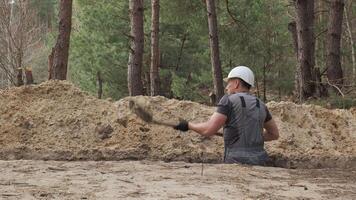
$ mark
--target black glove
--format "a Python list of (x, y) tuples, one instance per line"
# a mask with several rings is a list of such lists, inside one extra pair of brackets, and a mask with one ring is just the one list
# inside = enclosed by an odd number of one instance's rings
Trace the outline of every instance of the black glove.
[(188, 122), (185, 120), (183, 120), (179, 122), (179, 124), (173, 127), (174, 129), (179, 130), (185, 132), (189, 130)]

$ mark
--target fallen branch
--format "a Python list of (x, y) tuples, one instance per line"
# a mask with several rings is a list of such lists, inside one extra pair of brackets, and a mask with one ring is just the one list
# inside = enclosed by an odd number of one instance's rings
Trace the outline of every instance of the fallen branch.
[(345, 96), (342, 92), (340, 88), (339, 87), (335, 85), (330, 83), (328, 78), (326, 79), (328, 84), (329, 85), (337, 89), (338, 91), (342, 96), (344, 99)]

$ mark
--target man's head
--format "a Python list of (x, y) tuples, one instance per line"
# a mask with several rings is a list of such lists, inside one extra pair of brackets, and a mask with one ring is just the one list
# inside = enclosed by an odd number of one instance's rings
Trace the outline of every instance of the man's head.
[(230, 72), (227, 78), (223, 80), (227, 82), (226, 90), (228, 94), (231, 94), (237, 92), (245, 92), (250, 90), (250, 88), (254, 86), (254, 75), (252, 71), (247, 67), (243, 66), (240, 66), (233, 68)]

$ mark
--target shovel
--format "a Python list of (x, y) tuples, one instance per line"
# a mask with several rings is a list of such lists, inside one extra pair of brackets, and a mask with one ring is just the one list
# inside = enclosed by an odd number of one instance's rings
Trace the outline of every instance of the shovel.
[(165, 126), (172, 127), (176, 126), (178, 124), (168, 122), (164, 122), (153, 119), (153, 117), (151, 113), (150, 113), (141, 106), (133, 101), (134, 100), (130, 100), (129, 102), (129, 106), (130, 110), (136, 114), (136, 115), (144, 121), (148, 123), (156, 124)]
[[(129, 107), (132, 112), (133, 112), (140, 118), (144, 121), (148, 123), (149, 123), (166, 126), (170, 127), (174, 127), (178, 124), (176, 123), (159, 121), (153, 118), (152, 114), (150, 113), (141, 106), (133, 101), (134, 100), (130, 100), (129, 103)], [(216, 135), (222, 137), (223, 137), (223, 134), (219, 132), (214, 135)]]

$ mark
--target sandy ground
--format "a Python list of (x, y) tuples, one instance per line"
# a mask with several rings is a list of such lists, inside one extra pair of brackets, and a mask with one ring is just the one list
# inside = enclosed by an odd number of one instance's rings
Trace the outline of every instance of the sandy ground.
[[(181, 101), (159, 97), (128, 97), (116, 102), (108, 100), (100, 100), (87, 94), (65, 81), (49, 81), (38, 85), (0, 90), (0, 160), (0, 195), (0, 199), (163, 199), (305, 199), (356, 199), (356, 107), (348, 110), (337, 109), (333, 110), (311, 105), (297, 105), (291, 102), (269, 102), (268, 106), (280, 129), (280, 139), (266, 144), (266, 149), (273, 160), (273, 165), (289, 168), (256, 167), (236, 165), (210, 164), (221, 162), (223, 151), (223, 141), (221, 137), (204, 138), (193, 132), (182, 133), (171, 128), (145, 123), (129, 110), (128, 102), (132, 100), (139, 103), (152, 113), (156, 120), (175, 122), (180, 118), (197, 122), (207, 120), (215, 108), (188, 101)], [(203, 172), (200, 162), (204, 162)]]
[[(155, 119), (163, 121), (177, 122), (180, 117), (190, 121), (200, 122), (208, 119), (216, 108), (188, 101), (181, 101), (159, 97), (128, 97), (116, 102), (101, 100), (87, 94), (66, 81), (49, 81), (37, 85), (12, 88), (0, 91), (0, 159), (7, 160), (16, 160), (20, 159), (33, 160), (137, 160), (143, 159), (169, 161), (202, 162), (221, 162), (223, 151), (223, 141), (221, 137), (204, 138), (191, 131), (183, 134), (169, 127), (147, 124), (130, 111), (128, 104), (130, 98), (144, 105), (148, 110), (152, 112)], [(280, 129), (280, 136), (279, 140), (267, 143), (266, 148), (274, 161), (274, 165), (290, 168), (327, 168), (334, 167), (347, 169), (352, 168), (356, 169), (356, 109), (345, 110), (339, 109), (332, 110), (312, 105), (297, 105), (291, 102), (269, 102), (268, 106)]]
[(202, 165), (180, 162), (169, 163), (145, 161), (97, 161), (73, 162), (51, 161), (0, 161), (0, 199), (62, 199), (169, 199), (195, 199), (199, 200), (216, 199), (279, 199), (283, 200), (290, 199), (356, 199), (356, 171), (352, 171), (332, 169), (309, 169), (305, 170), (264, 167), (254, 167), (238, 165), (204, 164), (202, 173)]

